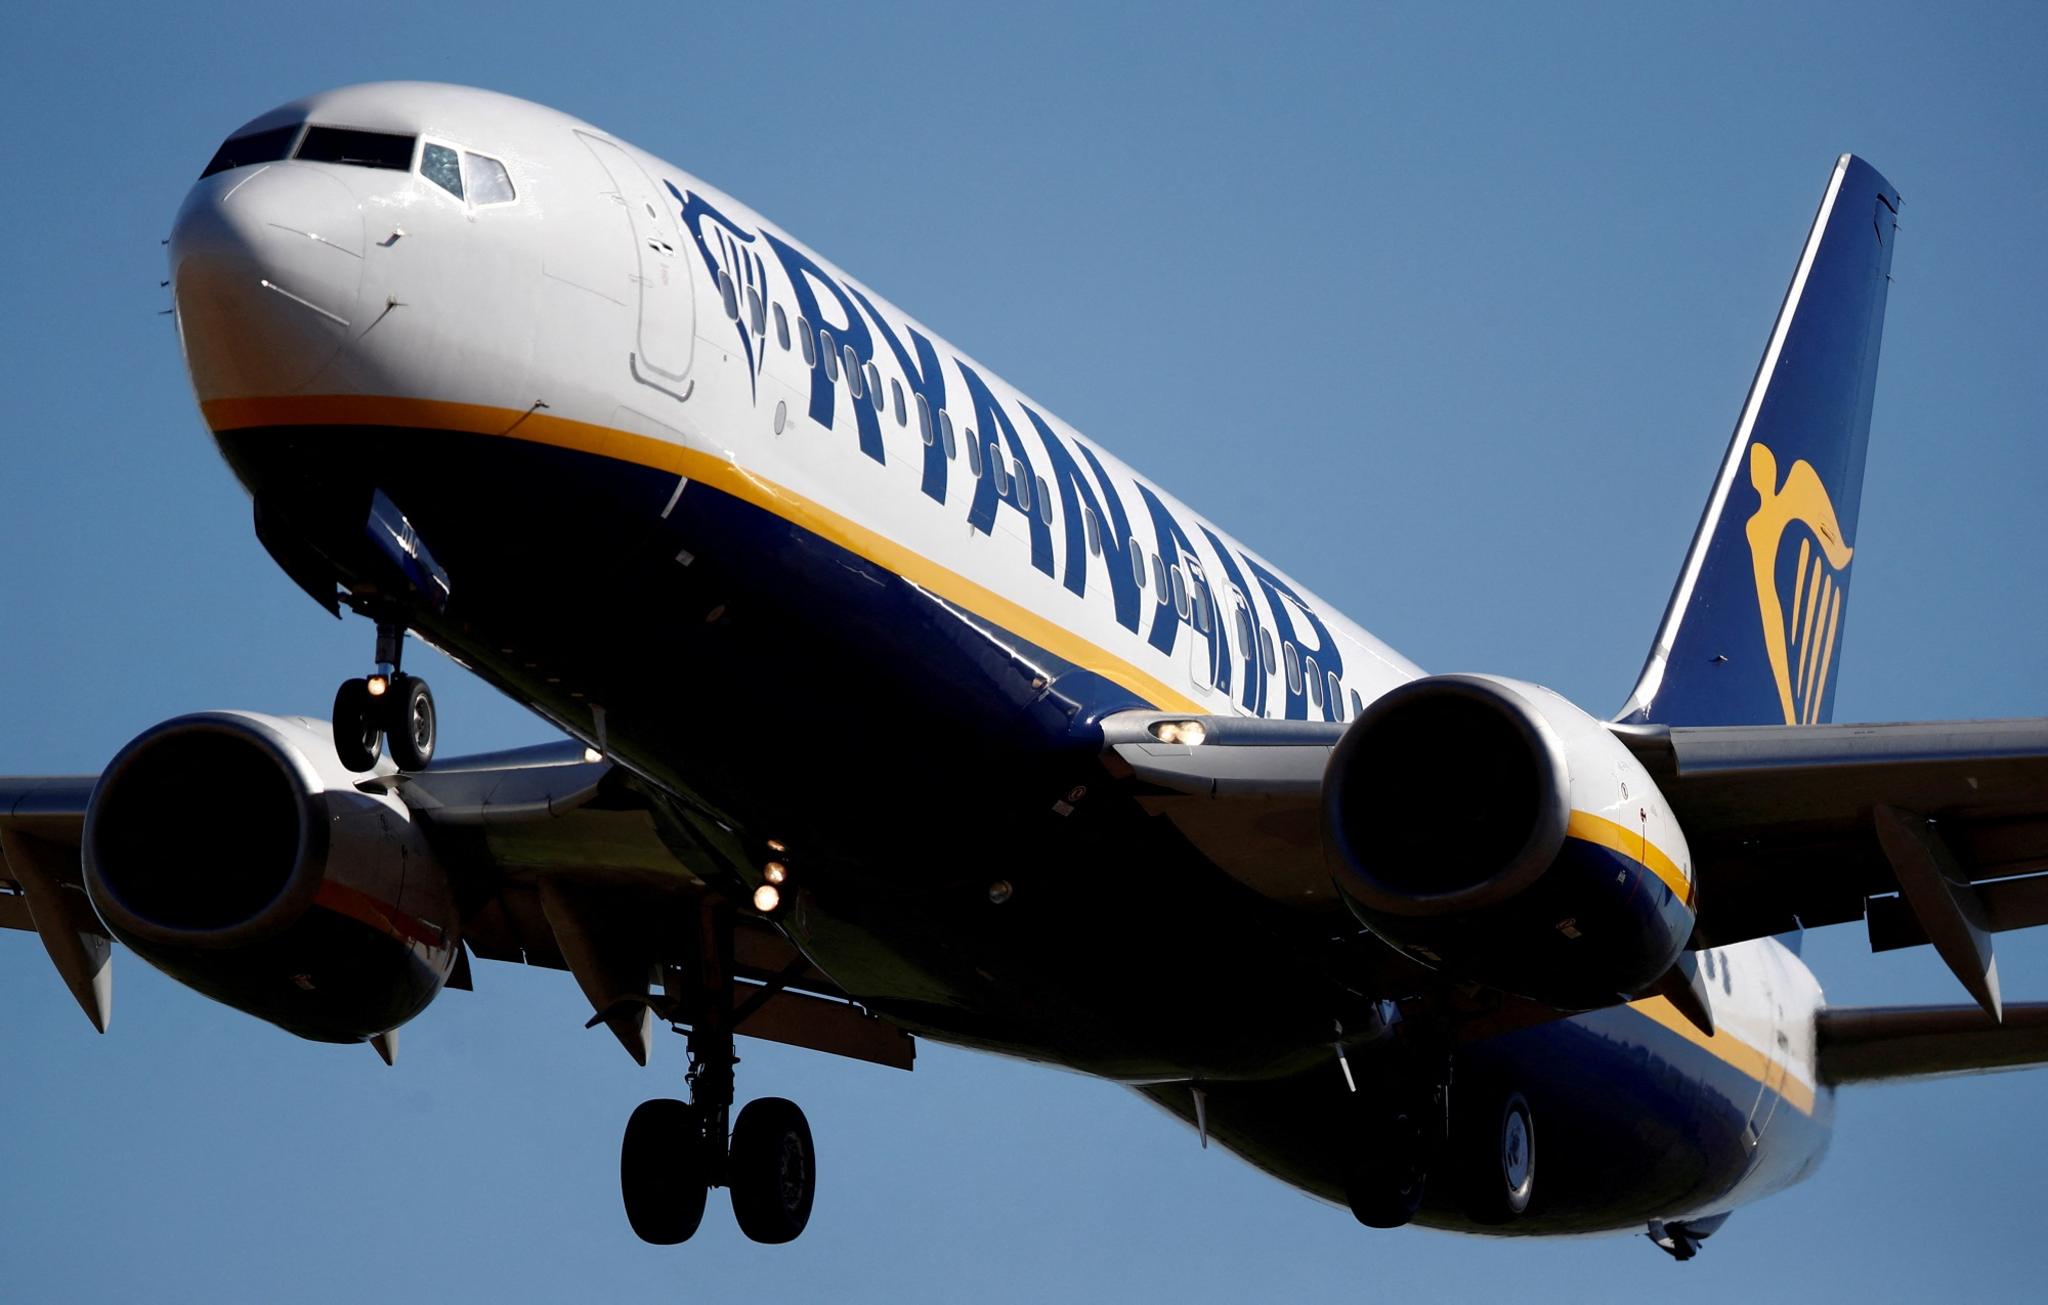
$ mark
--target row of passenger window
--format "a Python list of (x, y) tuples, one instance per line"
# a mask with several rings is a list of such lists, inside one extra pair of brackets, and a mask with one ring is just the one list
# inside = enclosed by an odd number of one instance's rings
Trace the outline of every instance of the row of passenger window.
[[(766, 303), (754, 285), (741, 290), (722, 269), (717, 279), (724, 311), (737, 324), (743, 316), (754, 337), (766, 340), (771, 309), (776, 346), (788, 353), (793, 337), (807, 367), (821, 367), (834, 383), (844, 378), (852, 399), (867, 399), (877, 414), (892, 414), (898, 427), (908, 427), (910, 409), (900, 380), (890, 377), (886, 403), (880, 374), (872, 362), (863, 364), (851, 345), (838, 345), (828, 328), (813, 329), (800, 314), (792, 322), (780, 303)], [(933, 410), (923, 394), (912, 394), (920, 437), (925, 445), (941, 444), (947, 458), (956, 460), (961, 442), (965, 444), (969, 469), (974, 476), (992, 475), (998, 495), (1009, 495), (1014, 483), (1018, 507), (1052, 523), (1052, 496), (1043, 478), (1028, 474), (1020, 457), (1006, 462), (994, 440), (984, 448), (971, 427), (961, 427), (965, 440), (957, 439), (954, 421), (946, 408)], [(1127, 542), (1134, 584), (1143, 592), (1148, 585), (1148, 562), (1155, 603), (1173, 605), (1179, 618), (1206, 636), (1217, 618), (1209, 588), (1199, 574), (1190, 574), (1181, 564), (1167, 565), (1159, 553), (1149, 553), (1134, 535)], [(1337, 673), (1323, 671), (1312, 656), (1302, 654), (1291, 640), (1276, 641), (1269, 629), (1256, 626), (1256, 641), (1264, 673), (1270, 676), (1284, 663), (1289, 693), (1306, 694), (1312, 707), (1320, 711), (1328, 701), (1338, 719), (1346, 719), (1343, 688)], [(1103, 527), (1093, 510), (1084, 504), (1080, 511), (1089, 554), (1103, 556)], [(1254, 624), (1240, 597), (1235, 607), (1240, 649), (1254, 647)], [(1358, 693), (1350, 692), (1351, 716), (1363, 709)]]

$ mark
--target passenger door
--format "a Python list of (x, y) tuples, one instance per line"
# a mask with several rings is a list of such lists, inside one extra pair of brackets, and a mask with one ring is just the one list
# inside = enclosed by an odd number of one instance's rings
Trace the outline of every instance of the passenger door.
[(577, 134), (608, 174), (628, 215), (635, 253), (640, 302), (637, 347), (632, 362), (637, 380), (674, 394), (672, 385), (683, 380), (691, 367), (694, 345), (694, 296), (674, 213), (643, 168), (618, 145), (580, 130)]

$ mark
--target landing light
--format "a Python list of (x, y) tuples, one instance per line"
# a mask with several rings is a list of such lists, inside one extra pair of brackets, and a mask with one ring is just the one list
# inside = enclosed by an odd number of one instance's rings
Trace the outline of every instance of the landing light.
[(597, 748), (586, 747), (583, 754), (585, 763), (596, 763), (603, 761), (603, 755)]
[(756, 910), (765, 914), (774, 912), (780, 904), (781, 895), (778, 889), (770, 884), (764, 884), (755, 890), (752, 900)]
[(389, 689), (389, 678), (381, 674), (369, 676), (366, 683), (367, 691), (371, 697), (382, 697)]
[(784, 883), (787, 877), (787, 868), (780, 862), (770, 861), (764, 868), (764, 876), (768, 884), (778, 886)]
[(1206, 728), (1199, 720), (1182, 721), (1163, 721), (1155, 723), (1151, 728), (1153, 735), (1162, 742), (1170, 744), (1180, 744), (1190, 746), (1199, 746), (1206, 741)]

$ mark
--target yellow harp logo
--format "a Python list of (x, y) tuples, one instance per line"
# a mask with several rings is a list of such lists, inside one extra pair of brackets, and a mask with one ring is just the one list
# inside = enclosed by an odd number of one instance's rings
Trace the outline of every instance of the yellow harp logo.
[[(1795, 461), (1779, 487), (1776, 458), (1767, 447), (1758, 442), (1751, 447), (1750, 476), (1761, 502), (1746, 524), (1763, 632), (1786, 724), (1817, 722), (1825, 696), (1833, 654), (1840, 634), (1845, 573), (1854, 551), (1842, 540), (1834, 506), (1816, 470), (1804, 460)], [(1777, 582), (1779, 550), (1789, 527), (1795, 522), (1805, 527), (1800, 536), (1788, 612)]]

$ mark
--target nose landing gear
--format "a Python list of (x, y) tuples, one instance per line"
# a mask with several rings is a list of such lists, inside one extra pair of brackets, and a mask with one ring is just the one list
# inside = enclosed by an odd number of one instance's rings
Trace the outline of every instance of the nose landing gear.
[(402, 771), (423, 770), (433, 758), (437, 737), (437, 715), (431, 691), (425, 680), (400, 672), (405, 626), (381, 619), (377, 624), (376, 672), (369, 677), (347, 680), (337, 690), (332, 715), (335, 749), (343, 766), (353, 772), (368, 772), (376, 764), (380, 741), (388, 741), (393, 763)]

